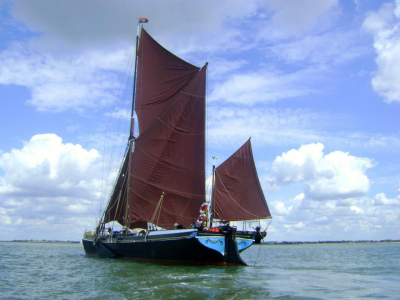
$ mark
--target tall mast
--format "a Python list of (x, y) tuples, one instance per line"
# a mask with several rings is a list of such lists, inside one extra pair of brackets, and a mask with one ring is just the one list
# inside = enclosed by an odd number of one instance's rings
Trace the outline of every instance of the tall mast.
[(132, 103), (131, 114), (131, 122), (129, 140), (129, 150), (127, 158), (128, 158), (128, 178), (127, 185), (126, 204), (126, 208), (124, 220), (125, 222), (124, 226), (128, 227), (130, 224), (129, 215), (130, 217), (130, 189), (131, 169), (131, 165), (130, 163), (133, 150), (133, 144), (135, 139), (134, 132), (134, 113), (135, 103), (136, 91), (137, 71), (138, 51), (139, 41), (139, 37), (142, 27), (141, 23), (143, 18), (139, 18), (137, 29), (135, 56), (134, 78), (133, 83)]
[(211, 201), (211, 207), (210, 224), (210, 228), (212, 227), (213, 217), (213, 216), (215, 209), (215, 204), (213, 198), (214, 193), (215, 179), (215, 170), (216, 170), (215, 166), (215, 162), (218, 157), (214, 156), (213, 157), (213, 162), (212, 179)]

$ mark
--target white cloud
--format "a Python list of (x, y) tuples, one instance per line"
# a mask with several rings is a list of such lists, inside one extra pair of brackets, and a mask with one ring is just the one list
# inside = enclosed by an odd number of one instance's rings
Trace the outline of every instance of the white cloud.
[(78, 144), (63, 143), (61, 138), (54, 134), (40, 134), (34, 136), (20, 149), (16, 149), (3, 153), (0, 157), (0, 169), (4, 172), (4, 176), (0, 176), (0, 221), (3, 225), (32, 226), (37, 229), (46, 229), (53, 224), (69, 223), (74, 228), (78, 223), (72, 223), (77, 216), (92, 220), (97, 212), (100, 199), (102, 159), (96, 150), (86, 150)]
[[(157, 34), (156, 39), (174, 52), (178, 50), (180, 54), (195, 52), (213, 52), (242, 49), (248, 45), (256, 37), (262, 35), (266, 37), (299, 35), (313, 28), (321, 28), (323, 24), (329, 23), (332, 18), (338, 10), (338, 0), (311, 1), (263, 1), (251, 0), (244, 2), (239, 0), (221, 1), (216, 2), (211, 0), (199, 1), (172, 0), (167, 2), (158, 0), (148, 1), (143, 0), (119, 3), (117, 6), (105, 0), (89, 0), (84, 2), (58, 1), (57, 4), (48, 0), (38, 0), (34, 2), (27, 0), (23, 0), (13, 3), (12, 15), (18, 20), (24, 23), (33, 31), (41, 34), (36, 44), (47, 49), (56, 49), (61, 52), (67, 48), (110, 47), (133, 42), (138, 18), (144, 16), (148, 18), (150, 22), (145, 26), (150, 32), (157, 27)], [(249, 36), (243, 33), (243, 25), (249, 26), (271, 14), (272, 18), (257, 28), (262, 28), (261, 32), (257, 29)], [(88, 11), (91, 12), (88, 20)]]
[(121, 119), (119, 118), (126, 120), (131, 120), (131, 111), (125, 108), (120, 108), (116, 107), (111, 113), (105, 113), (104, 115), (112, 118)]
[(284, 203), (280, 201), (276, 201), (278, 202), (273, 202), (269, 205), (273, 207), (274, 213), (275, 211), (277, 215), (288, 215), (289, 213), (288, 209), (286, 208)]
[(124, 70), (127, 59), (128, 51), (121, 51), (114, 53), (87, 52), (80, 55), (60, 58), (21, 49), (21, 45), (0, 52), (0, 59), (2, 63), (0, 67), (0, 84), (25, 86), (31, 89), (31, 98), (27, 102), (41, 111), (63, 111), (71, 109), (80, 111), (89, 108), (95, 108), (111, 104), (114, 100), (116, 92), (120, 86), (118, 77), (114, 72)]
[(218, 147), (235, 146), (252, 136), (253, 142), (259, 145), (265, 145), (269, 144), (278, 145), (290, 145), (307, 141), (311, 142), (315, 140), (319, 140), (321, 136), (315, 132), (312, 124), (316, 122), (322, 125), (325, 122), (324, 117), (313, 113), (307, 110), (283, 110), (268, 108), (227, 107), (223, 106), (210, 106), (208, 109), (208, 139), (211, 146)]
[(250, 72), (238, 74), (234, 74), (230, 76), (224, 81), (215, 85), (209, 98), (212, 101), (222, 101), (244, 105), (252, 106), (258, 103), (272, 103), (284, 99), (292, 98), (307, 95), (316, 91), (313, 88), (309, 87), (305, 78), (309, 79), (314, 75), (312, 70), (305, 70), (297, 72), (291, 74), (287, 74), (262, 70), (257, 72)]
[(280, 39), (283, 37), (298, 36), (308, 32), (314, 29), (318, 30), (328, 27), (338, 12), (340, 12), (339, 1), (337, 0), (310, 1), (304, 0), (290, 0), (288, 1), (270, 1), (264, 2), (264, 6), (270, 9), (273, 13), (271, 22), (268, 22), (268, 26), (261, 31), (262, 36), (267, 39)]
[(0, 224), (3, 225), (10, 225), (11, 223), (10, 217), (7, 214), (7, 212), (5, 208), (1, 207), (0, 208)]
[[(327, 115), (304, 109), (278, 109), (258, 106), (250, 107), (221, 105), (221, 103), (212, 103), (208, 108), (207, 116), (208, 120), (208, 143), (213, 147), (220, 148), (236, 146), (251, 136), (255, 145), (259, 146), (264, 145), (296, 146), (300, 144), (311, 143), (318, 141), (322, 143), (328, 144), (332, 147), (364, 149), (370, 149), (374, 151), (397, 152), (400, 148), (400, 134), (395, 134), (389, 135), (364, 133), (362, 132), (340, 132), (335, 130), (335, 122), (352, 122), (348, 118), (342, 115)], [(314, 126), (318, 123), (318, 127)]]
[(377, 73), (372, 80), (372, 87), (379, 95), (383, 97), (386, 102), (400, 102), (400, 74), (398, 71), (400, 67), (400, 2), (396, 0), (396, 6), (392, 3), (384, 3), (378, 11), (370, 12), (368, 16), (364, 21), (363, 26), (364, 29), (373, 35), (374, 39), (374, 46), (377, 56), (375, 61), (378, 67)]
[(230, 74), (234, 71), (239, 69), (248, 64), (248, 62), (244, 60), (235, 60), (237, 61), (228, 60), (221, 58), (213, 58), (209, 60), (213, 63), (209, 65), (208, 72), (208, 77), (214, 79), (212, 80), (217, 80), (222, 78), (228, 74)]
[(300, 194), (292, 199), (281, 201), (272, 201), (270, 206), (271, 212), (274, 217), (274, 236), (273, 240), (282, 240), (281, 236), (288, 240), (292, 240), (296, 241), (307, 240), (324, 240), (369, 240), (373, 239), (378, 240), (389, 238), (393, 239), (398, 237), (398, 228), (400, 225), (400, 220), (399, 216), (400, 210), (399, 205), (390, 207), (383, 205), (377, 205), (374, 200), (365, 197), (357, 198), (353, 198), (350, 205), (343, 206), (339, 203), (344, 201), (340, 199), (321, 201), (315, 201), (305, 198), (304, 194)]
[(304, 227), (304, 223), (300, 221), (301, 222), (299, 222), (292, 224), (286, 224), (282, 225), (289, 231), (287, 232), (291, 232), (294, 229), (300, 229)]
[(395, 198), (391, 199), (387, 198), (385, 194), (383, 193), (379, 193), (375, 196), (374, 200), (374, 204), (377, 205), (396, 206), (400, 206), (400, 195)]
[(99, 153), (93, 149), (89, 151), (82, 148), (79, 144), (75, 145), (67, 143), (63, 144), (61, 138), (54, 134), (40, 134), (32, 137), (29, 141), (24, 143), (23, 149), (13, 149), (7, 153), (3, 153), (0, 157), (0, 167), (4, 172), (3, 183), (0, 189), (0, 193), (4, 195), (21, 196), (31, 195), (37, 197), (53, 197), (76, 194), (92, 197), (96, 194), (95, 188), (99, 184), (98, 179), (99, 167), (101, 162)]
[(127, 1), (121, 2), (116, 5), (105, 0), (71, 1), (59, 1), (55, 3), (49, 0), (27, 1), (23, 0), (13, 3), (12, 13), (14, 17), (23, 22), (34, 31), (44, 33), (40, 38), (40, 44), (48, 49), (55, 48), (59, 51), (63, 48), (102, 47), (112, 47), (119, 44), (133, 43), (135, 36), (138, 17), (146, 17), (150, 20), (146, 27), (151, 32), (153, 28), (157, 28), (157, 38), (168, 48), (172, 50), (180, 49), (181, 54), (192, 51), (207, 51), (224, 48), (230, 48), (234, 45), (241, 44), (240, 30), (236, 27), (226, 23), (232, 20), (238, 20), (252, 16), (256, 14), (258, 7), (257, 1), (251, 0), (244, 2), (239, 0), (221, 1), (216, 2), (211, 0), (199, 1), (172, 0), (167, 2), (158, 0), (154, 1)]
[(301, 146), (298, 150), (293, 149), (277, 157), (272, 166), (272, 172), (276, 179), (278, 184), (287, 184), (295, 182), (303, 182), (305, 185), (305, 197), (316, 200), (333, 199), (344, 199), (357, 196), (365, 195), (369, 190), (370, 185), (369, 180), (365, 173), (367, 169), (372, 168), (374, 165), (371, 159), (352, 156), (345, 152), (337, 151), (325, 155), (323, 151), (324, 147), (321, 143), (311, 144)]
[(356, 206), (350, 206), (350, 210), (355, 212), (357, 214), (363, 214), (364, 212), (364, 210)]
[(284, 60), (290, 63), (297, 62), (303, 62), (317, 64), (337, 64), (356, 58), (367, 51), (356, 44), (359, 33), (353, 30), (348, 30), (346, 31), (334, 31), (316, 35), (308, 35), (290, 42), (286, 42), (274, 45), (268, 48), (275, 56)]

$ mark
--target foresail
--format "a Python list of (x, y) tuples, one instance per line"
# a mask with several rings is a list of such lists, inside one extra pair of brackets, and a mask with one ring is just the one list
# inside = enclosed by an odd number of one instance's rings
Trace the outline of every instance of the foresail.
[(237, 151), (219, 166), (216, 168), (215, 177), (215, 185), (213, 190), (212, 203), (213, 218), (229, 221), (251, 220), (269, 218), (271, 215), (262, 190), (258, 177), (253, 156), (250, 139), (245, 144), (240, 147)]
[(121, 224), (124, 224), (124, 220), (126, 209), (126, 196), (128, 165), (128, 154), (124, 158), (121, 169), (118, 175), (114, 189), (107, 207), (105, 211), (104, 220), (105, 224), (111, 221), (117, 221)]
[[(135, 143), (135, 149), (130, 161), (129, 196), (129, 222), (150, 221), (162, 227), (170, 227), (177, 223), (187, 226), (197, 218), (200, 206), (205, 198), (205, 109), (206, 67), (200, 69), (185, 62), (164, 49), (149, 36), (146, 31), (142, 30), (138, 54), (137, 94), (135, 102), (136, 112), (138, 117), (140, 134)], [(154, 215), (157, 206), (162, 193), (166, 194), (161, 204), (161, 213)]]

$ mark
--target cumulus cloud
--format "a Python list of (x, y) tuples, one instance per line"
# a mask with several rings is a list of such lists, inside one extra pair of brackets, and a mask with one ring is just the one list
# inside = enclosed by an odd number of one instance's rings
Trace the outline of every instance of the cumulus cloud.
[(82, 196), (86, 195), (92, 198), (97, 193), (94, 188), (99, 184), (98, 179), (100, 156), (96, 150), (85, 150), (79, 144), (75, 145), (69, 143), (63, 144), (61, 138), (54, 134), (40, 134), (32, 137), (29, 141), (24, 143), (23, 149), (12, 149), (10, 152), (4, 153), (0, 156), (0, 167), (4, 172), (3, 183), (0, 189), (0, 193), (4, 195), (15, 196), (20, 196), (33, 195), (39, 197), (54, 197), (74, 194), (78, 192)]
[(398, 237), (398, 226), (400, 226), (400, 218), (397, 217), (400, 212), (399, 206), (390, 205), (378, 205), (375, 200), (367, 197), (352, 198), (346, 205), (343, 205), (343, 199), (316, 201), (306, 198), (303, 192), (292, 199), (288, 199), (283, 201), (271, 201), (270, 206), (271, 212), (274, 217), (274, 239), (279, 240), (279, 236), (285, 236), (287, 240), (310, 240), (311, 235), (313, 240), (363, 240), (391, 238), (392, 239)]
[(396, 206), (400, 206), (400, 195), (395, 198), (391, 199), (387, 198), (385, 194), (383, 193), (379, 193), (375, 196), (374, 200), (374, 204), (377, 205)]
[(384, 3), (378, 11), (370, 12), (364, 21), (363, 26), (365, 30), (373, 35), (374, 41), (374, 46), (377, 56), (375, 61), (378, 67), (377, 71), (371, 82), (373, 88), (379, 95), (383, 97), (386, 102), (400, 102), (400, 75), (398, 71), (400, 68), (400, 1), (397, 0), (395, 3)]
[(373, 198), (368, 196), (370, 181), (366, 174), (367, 170), (374, 167), (375, 163), (370, 158), (353, 156), (346, 152), (336, 151), (326, 154), (324, 152), (324, 145), (320, 143), (303, 145), (299, 148), (288, 151), (277, 157), (273, 163), (271, 169), (277, 185), (284, 186), (288, 189), (295, 187), (295, 191), (300, 187), (304, 191), (292, 198), (274, 200), (270, 202), (271, 214), (279, 221), (275, 223), (276, 235), (282, 235), (293, 240), (307, 240), (309, 236), (313, 236), (314, 240), (345, 239), (345, 240), (396, 238), (400, 224), (400, 197), (389, 198), (383, 193), (379, 193)]
[[(45, 229), (52, 225), (59, 226), (67, 224), (78, 227), (89, 220), (93, 221), (94, 216), (97, 212), (102, 184), (101, 176), (102, 158), (96, 150), (85, 150), (80, 144), (63, 143), (62, 139), (54, 134), (39, 134), (32, 137), (29, 141), (25, 142), (22, 148), (3, 153), (0, 157), (0, 170), (5, 174), (0, 176), (0, 222), (4, 225), (8, 225), (19, 226), (32, 226), (38, 229)], [(76, 222), (78, 216), (83, 217), (82, 221)]]
[(365, 195), (369, 190), (370, 185), (369, 180), (365, 173), (368, 169), (373, 167), (374, 164), (371, 159), (352, 156), (347, 153), (339, 151), (335, 151), (325, 155), (323, 151), (324, 145), (320, 143), (304, 145), (297, 149), (293, 149), (284, 153), (276, 158), (272, 166), (272, 171), (278, 183), (283, 184), (287, 184), (297, 182), (301, 182), (305, 184), (305, 197), (317, 200), (332, 199), (344, 199), (357, 196)]

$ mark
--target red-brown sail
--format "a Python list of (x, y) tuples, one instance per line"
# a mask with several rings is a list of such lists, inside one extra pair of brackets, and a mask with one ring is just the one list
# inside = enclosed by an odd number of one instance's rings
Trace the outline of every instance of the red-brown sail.
[(124, 224), (124, 213), (126, 210), (126, 194), (127, 196), (126, 190), (127, 180), (126, 182), (128, 167), (128, 154), (124, 159), (122, 166), (115, 185), (114, 190), (112, 194), (104, 215), (104, 222), (107, 223), (111, 221), (117, 221), (121, 224)]
[(271, 215), (268, 207), (261, 187), (259, 181), (255, 165), (252, 151), (250, 139), (244, 144), (237, 151), (219, 166), (215, 170), (215, 185), (213, 191), (212, 205), (213, 217), (217, 219), (229, 221), (251, 220), (258, 219), (270, 218)]
[[(130, 157), (129, 200), (128, 210), (130, 223), (141, 221), (150, 221), (162, 227), (170, 227), (177, 223), (187, 226), (197, 218), (200, 206), (205, 198), (205, 101), (206, 67), (200, 69), (189, 64), (164, 49), (142, 29), (138, 53), (137, 93), (135, 105), (135, 110), (138, 117), (140, 133), (139, 137), (135, 140), (134, 152)], [(161, 206), (161, 213), (156, 213), (156, 218), (152, 219), (160, 198), (164, 191), (165, 196)]]
[(135, 111), (138, 118), (139, 126), (139, 135), (147, 130), (154, 122), (175, 100), (185, 85), (197, 75), (199, 68), (188, 63), (166, 50), (160, 45), (142, 28), (140, 38), (138, 53), (137, 81), (136, 88)]

